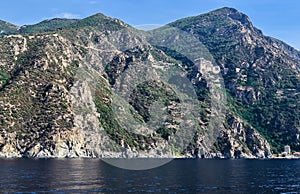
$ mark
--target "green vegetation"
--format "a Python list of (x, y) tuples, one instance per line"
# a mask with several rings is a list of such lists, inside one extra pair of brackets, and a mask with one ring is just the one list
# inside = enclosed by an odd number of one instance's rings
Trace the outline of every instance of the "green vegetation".
[[(21, 144), (23, 154), (38, 142), (45, 146), (49, 146), (54, 134), (66, 132), (74, 128), (74, 115), (69, 93), (75, 81), (78, 68), (87, 65), (100, 76), (95, 79), (96, 86), (93, 97), (99, 116), (99, 122), (109, 136), (116, 144), (141, 150), (147, 150), (154, 146), (157, 142), (170, 139), (176, 132), (181, 125), (179, 98), (186, 94), (177, 94), (171, 87), (158, 80), (147, 80), (143, 76), (130, 78), (139, 79), (139, 83), (132, 91), (128, 91), (128, 115), (143, 127), (154, 120), (159, 120), (160, 124), (151, 130), (152, 134), (142, 135), (127, 130), (118, 121), (114, 112), (112, 102), (112, 88), (116, 85), (118, 79), (128, 68), (140, 65), (150, 65), (154, 61), (159, 63), (155, 67), (158, 73), (164, 74), (170, 83), (177, 86), (185, 85), (184, 80), (164, 70), (173, 66), (187, 72), (188, 79), (193, 82), (193, 89), (198, 97), (199, 109), (194, 127), (197, 131), (188, 149), (195, 150), (199, 148), (199, 140), (206, 135), (211, 115), (211, 97), (207, 81), (198, 71), (198, 67), (186, 56), (172, 49), (166, 47), (145, 45), (136, 37), (125, 37), (138, 45), (121, 53), (116, 50), (110, 53), (102, 51), (101, 41), (113, 31), (128, 27), (120, 21), (100, 14), (83, 19), (58, 19), (46, 20), (35, 25), (24, 26), (19, 30), (13, 25), (0, 21), (0, 30), (2, 35), (23, 33), (23, 37), (5, 36), (0, 37), (0, 55), (1, 59), (0, 74), (0, 124), (2, 133), (15, 132), (20, 143), (24, 139), (30, 140)], [(230, 123), (233, 115), (242, 119), (241, 124), (249, 130), (255, 129), (268, 140), (274, 153), (280, 153), (286, 144), (290, 145), (293, 151), (300, 151), (299, 142), (296, 135), (300, 129), (300, 95), (299, 60), (294, 56), (300, 56), (297, 52), (277, 41), (264, 37), (261, 32), (253, 27), (246, 16), (234, 10), (226, 8), (208, 14), (182, 19), (169, 25), (194, 35), (209, 51), (215, 63), (221, 67), (228, 96), (228, 114), (222, 130), (231, 130)], [(234, 147), (228, 139), (232, 138), (241, 146), (234, 155), (238, 156), (240, 151), (247, 152), (255, 150), (255, 145), (262, 144), (257, 137), (247, 137), (244, 142), (236, 137), (227, 137), (225, 132), (214, 144), (214, 151), (226, 153)], [(279, 44), (283, 51), (274, 48), (274, 44)], [(155, 31), (162, 30), (161, 34), (170, 32), (162, 28)], [(103, 63), (105, 56), (112, 61)], [(185, 113), (184, 117), (188, 117), (194, 113)], [(173, 151), (180, 152), (173, 144)], [(193, 44), (186, 51), (192, 51)], [(203, 52), (206, 58), (208, 52)], [(295, 54), (289, 56), (290, 51)], [(52, 34), (57, 32), (59, 36)]]
[(14, 25), (7, 22), (3, 21), (0, 20), (0, 36), (3, 35), (14, 34), (18, 32), (18, 27)]
[(290, 145), (293, 150), (297, 150), (298, 146), (296, 136), (295, 134), (290, 132), (296, 130), (299, 123), (300, 114), (299, 111), (299, 95), (294, 98), (290, 98), (278, 99), (276, 97), (268, 98), (268, 100), (252, 105), (245, 104), (241, 100), (230, 97), (229, 102), (233, 107), (230, 109), (238, 114), (253, 127), (259, 131), (268, 141), (271, 144), (273, 153), (281, 153), (284, 145)]
[(161, 135), (161, 137), (165, 139), (166, 140), (168, 140), (169, 137), (176, 133), (176, 129), (174, 128), (160, 127), (156, 132)]
[(49, 20), (46, 20), (34, 25), (22, 26), (24, 27), (20, 28), (19, 33), (24, 34), (34, 34), (43, 33), (56, 32), (70, 30), (79, 29), (90, 28), (95, 29), (99, 31), (103, 31), (108, 30), (113, 31), (122, 29), (123, 27), (118, 23), (116, 21), (101, 14), (97, 14), (84, 19), (61, 19), (57, 18)]
[(34, 25), (30, 25), (22, 26), (19, 31), (19, 33), (24, 34), (32, 34), (48, 32), (52, 32), (61, 30), (67, 28), (71, 27), (73, 23), (74, 23), (78, 20), (72, 19), (64, 19), (54, 18), (56, 19), (46, 20)]
[(150, 105), (155, 102), (160, 102), (166, 106), (173, 104), (171, 103), (173, 102), (178, 103), (179, 101), (178, 97), (176, 97), (175, 93), (163, 83), (162, 82), (152, 81), (147, 81), (143, 83), (138, 85), (135, 90), (131, 94), (129, 103), (133, 106), (135, 110), (139, 112), (139, 113), (143, 118), (145, 122), (149, 121), (151, 116), (149, 110)]
[[(39, 142), (46, 147), (51, 145), (52, 136), (61, 132), (73, 129), (73, 116), (70, 111), (71, 103), (66, 97), (67, 89), (73, 81), (72, 79), (76, 70), (76, 61), (73, 68), (71, 63), (69, 68), (64, 69), (61, 64), (62, 54), (54, 47), (60, 43), (54, 42), (51, 48), (48, 44), (54, 41), (53, 37), (42, 37), (44, 38), (27, 39), (27, 50), (17, 56), (17, 60), (13, 64), (9, 73), (1, 73), (2, 78), (9, 79), (9, 82), (2, 86), (0, 93), (0, 113), (0, 125), (2, 130), (7, 133), (15, 132), (17, 135), (17, 139), (21, 140), (19, 149), (22, 154)], [(58, 61), (56, 62), (47, 61), (47, 56)], [(62, 77), (67, 81), (60, 82)]]
[(0, 85), (1, 87), (0, 88), (7, 83), (7, 82), (10, 78), (9, 74), (4, 70), (1, 68), (0, 69)]
[(106, 85), (106, 81), (104, 80), (99, 79), (98, 84), (98, 86), (95, 92), (94, 101), (97, 108), (97, 112), (100, 113), (99, 120), (102, 126), (111, 139), (121, 146), (122, 145), (122, 141), (124, 142), (125, 146), (130, 146), (131, 148), (135, 147), (138, 150), (144, 150), (148, 149), (149, 144), (150, 144), (155, 141), (153, 138), (138, 134), (133, 133), (126, 130), (121, 127), (118, 122), (115, 118), (111, 105), (110, 98), (110, 89), (108, 85)]
[[(299, 140), (295, 139), (299, 129), (300, 111), (299, 103), (300, 99), (299, 91), (300, 80), (297, 71), (291, 67), (299, 64), (299, 60), (293, 59), (289, 56), (280, 52), (276, 58), (270, 45), (252, 42), (252, 45), (258, 44), (252, 48), (243, 40), (244, 36), (240, 33), (241, 25), (251, 31), (251, 37), (258, 39), (265, 39), (259, 30), (255, 29), (244, 14), (238, 12), (232, 9), (225, 8), (210, 13), (194, 17), (187, 18), (176, 21), (170, 24), (172, 26), (188, 32), (192, 32), (208, 49), (213, 56), (217, 64), (223, 64), (229, 70), (224, 77), (224, 81), (228, 91), (229, 106), (231, 111), (238, 114), (247, 123), (256, 129), (267, 139), (271, 145), (273, 153), (279, 153), (283, 151), (283, 147), (287, 144), (291, 146), (292, 150), (300, 151)], [(247, 88), (252, 87), (252, 93), (245, 89), (241, 91), (237, 91), (237, 86), (242, 86)], [(277, 44), (286, 45), (276, 39)], [(286, 49), (291, 50), (287, 45)], [(240, 71), (236, 72), (237, 67)], [(299, 55), (299, 52), (293, 51)]]

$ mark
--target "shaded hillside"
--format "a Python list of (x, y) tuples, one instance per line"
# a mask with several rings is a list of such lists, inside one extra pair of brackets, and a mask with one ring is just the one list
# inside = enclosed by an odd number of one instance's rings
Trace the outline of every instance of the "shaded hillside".
[(300, 72), (299, 52), (286, 44), (276, 39), (264, 36), (262, 32), (253, 26), (250, 20), (246, 15), (231, 8), (223, 8), (212, 12), (198, 16), (182, 19), (172, 23), (169, 25), (181, 29), (198, 37), (199, 39), (209, 50), (218, 64), (222, 69), (226, 87), (230, 96), (231, 110), (239, 115), (252, 126), (258, 130), (271, 143), (272, 147), (275, 152), (281, 152), (284, 145), (287, 144), (291, 145), (293, 150), (299, 150), (299, 140), (296, 135), (300, 133), (300, 116), (299, 97), (300, 85), (299, 70)]
[(17, 26), (4, 21), (0, 20), (0, 35), (11, 34), (17, 33), (18, 32), (18, 28), (20, 27)]
[[(184, 156), (193, 157), (262, 158), (270, 157), (271, 150), (276, 153), (281, 152), (284, 145), (289, 143), (294, 151), (300, 151), (297, 135), (299, 134), (299, 52), (281, 41), (263, 35), (261, 31), (255, 28), (247, 16), (231, 8), (224, 8), (199, 16), (182, 19), (150, 32), (137, 31), (120, 20), (97, 14), (84, 19), (52, 19), (33, 25), (24, 26), (19, 29), (5, 23), (1, 29), (9, 29), (0, 38), (0, 156), (5, 157), (172, 157)], [(202, 72), (200, 66), (210, 61), (223, 80), (220, 88), (213, 85), (212, 78)], [(215, 92), (220, 93), (223, 101), (216, 100)]]

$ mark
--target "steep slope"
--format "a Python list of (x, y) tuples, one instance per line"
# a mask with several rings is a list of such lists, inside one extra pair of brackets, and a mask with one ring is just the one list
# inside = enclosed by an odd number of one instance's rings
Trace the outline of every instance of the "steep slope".
[[(2, 155), (8, 156), (19, 156), (36, 155), (51, 149), (56, 149), (53, 142), (62, 138), (68, 138), (73, 127), (70, 100), (66, 95), (68, 89), (72, 83), (72, 75), (76, 69), (76, 65), (75, 61), (79, 54), (76, 48), (66, 47), (67, 41), (55, 35), (37, 36), (28, 38), (18, 35), (1, 38), (1, 45), (11, 46), (10, 50), (6, 51), (11, 53), (2, 53), (1, 58), (8, 59), (2, 54), (13, 54), (12, 58), (8, 61), (1, 61), (1, 67), (7, 76), (5, 81), (1, 85), (1, 122), (1, 145)], [(67, 57), (63, 58), (64, 54)]]
[[(274, 152), (280, 152), (283, 145), (290, 144), (293, 150), (299, 150), (297, 136), (299, 129), (299, 52), (278, 40), (265, 36), (253, 26), (247, 16), (231, 8), (224, 8), (206, 14), (176, 21), (166, 26), (148, 33), (135, 30), (122, 21), (99, 14), (83, 19), (73, 20), (59, 19), (47, 20), (35, 25), (24, 26), (16, 32), (0, 37), (0, 156), (5, 157), (175, 157), (179, 156), (202, 157), (257, 157), (261, 158), (270, 157), (271, 151), (270, 143)], [(212, 70), (222, 70), (214, 76), (205, 75), (204, 65)], [(213, 66), (207, 66), (210, 60)], [(214, 83), (214, 79), (223, 81)]]
[(203, 15), (182, 19), (170, 24), (170, 26), (175, 27), (194, 35), (206, 46), (222, 70), (231, 105), (231, 111), (235, 113), (258, 131), (271, 143), (273, 151), (277, 153), (281, 152), (286, 144), (291, 145), (293, 150), (299, 150), (300, 119), (299, 98), (300, 83), (299, 76), (300, 67), (299, 58), (299, 52), (286, 44), (276, 39), (264, 36), (262, 32), (254, 27), (248, 17), (234, 9), (230, 8), (223, 8)]
[[(77, 29), (69, 28), (59, 30), (60, 34), (52, 32), (51, 25), (46, 28), (39, 28), (44, 25), (37, 25), (37, 28), (30, 28), (31, 36), (23, 35), (11, 35), (0, 37), (1, 50), (0, 55), (1, 59), (0, 64), (1, 71), (0, 100), (0, 119), (1, 131), (0, 142), (1, 156), (10, 157), (78, 157), (90, 156), (94, 153), (90, 149), (99, 149), (92, 145), (90, 136), (93, 136), (92, 132), (83, 131), (85, 127), (88, 130), (102, 130), (97, 126), (89, 128), (90, 125), (97, 125), (98, 121), (97, 117), (91, 114), (96, 114), (97, 110), (94, 103), (86, 81), (87, 77), (80, 77), (84, 74), (86, 74), (89, 68), (96, 68), (99, 70), (93, 81), (97, 79), (101, 85), (101, 90), (105, 89), (105, 81), (101, 76), (101, 54), (105, 55), (106, 50), (100, 53), (100, 49), (94, 48), (92, 46), (94, 36), (91, 36), (91, 29), (85, 29), (83, 26), (90, 28), (94, 26), (93, 30), (99, 35), (107, 33), (115, 28), (124, 28), (121, 24), (101, 15), (97, 15), (86, 19), (89, 23), (83, 22), (82, 26), (76, 26)], [(78, 110), (84, 108), (85, 104), (88, 99), (90, 104), (88, 105), (89, 113)], [(44, 30), (52, 33), (33, 34), (35, 30), (41, 32)], [(99, 141), (100, 137), (92, 142), (93, 143)], [(90, 62), (94, 63), (92, 67)], [(59, 21), (63, 23), (66, 21)], [(93, 58), (94, 54), (96, 59)]]
[(19, 27), (17, 26), (4, 21), (0, 20), (0, 35), (8, 34), (12, 34), (17, 33)]
[[(111, 83), (114, 72), (110, 72), (110, 64), (114, 69), (117, 61), (131, 63), (127, 69), (138, 68), (142, 67), (150, 70), (149, 75), (158, 78), (157, 71), (152, 71), (147, 64), (154, 63), (160, 65), (159, 70), (165, 67), (172, 68), (176, 64), (170, 63), (172, 59), (154, 48), (139, 35), (137, 31), (120, 21), (99, 14), (76, 22), (77, 25), (65, 26), (56, 32), (49, 28), (40, 28), (40, 24), (30, 30), (29, 35), (12, 35), (0, 37), (1, 49), (1, 58), (0, 123), (1, 127), (0, 146), (0, 156), (7, 157), (127, 157), (131, 156), (154, 157), (171, 157), (174, 151), (167, 143), (167, 139), (172, 135), (179, 124), (175, 124), (177, 98), (172, 95), (172, 89), (162, 83), (158, 79), (146, 81), (141, 80), (140, 87), (132, 91), (131, 105), (119, 99), (122, 93), (115, 93), (116, 85)], [(149, 97), (147, 104), (156, 100), (168, 106), (170, 110), (167, 110), (169, 124), (162, 128), (156, 128), (150, 133), (142, 132), (148, 130), (145, 120), (150, 120), (151, 115), (149, 109), (143, 109), (136, 102), (143, 101), (143, 96)], [(132, 122), (140, 127), (142, 131), (131, 131), (126, 128), (128, 122)], [(124, 114), (118, 114), (120, 105), (129, 111)], [(140, 79), (134, 74), (124, 78), (131, 80)], [(144, 88), (148, 88), (149, 96), (144, 94)], [(120, 80), (115, 78), (115, 83), (119, 84)], [(160, 58), (154, 59), (153, 55), (160, 56)], [(38, 33), (34, 34), (36, 28)], [(158, 107), (158, 110), (165, 111)]]

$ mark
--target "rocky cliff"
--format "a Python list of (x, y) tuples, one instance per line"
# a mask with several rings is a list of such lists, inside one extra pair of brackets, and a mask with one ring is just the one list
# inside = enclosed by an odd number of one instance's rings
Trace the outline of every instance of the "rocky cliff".
[(261, 31), (254, 27), (250, 20), (246, 15), (231, 8), (223, 8), (203, 15), (182, 19), (169, 24), (194, 35), (207, 47), (218, 65), (220, 66), (228, 94), (229, 110), (235, 113), (245, 122), (257, 130), (270, 143), (273, 152), (277, 153), (282, 152), (282, 148), (285, 144), (291, 145), (294, 150), (299, 150), (299, 62), (299, 52), (286, 44), (276, 39), (264, 35)]
[(7, 29), (0, 39), (0, 157), (189, 157), (263, 158), (280, 151), (284, 144), (290, 144), (293, 150), (299, 151), (299, 88), (299, 52), (281, 41), (263, 35), (261, 31), (255, 28), (247, 16), (231, 8), (224, 8), (203, 15), (179, 20), (161, 28), (148, 32), (138, 31), (121, 21), (99, 14), (80, 20), (53, 19), (44, 21), (38, 24), (19, 28), (4, 23)]

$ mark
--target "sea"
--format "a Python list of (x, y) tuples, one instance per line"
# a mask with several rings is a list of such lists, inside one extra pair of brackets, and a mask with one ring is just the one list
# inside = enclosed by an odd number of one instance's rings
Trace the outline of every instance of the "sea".
[(111, 165), (99, 159), (27, 159), (0, 159), (0, 193), (226, 193), (300, 193), (300, 160), (268, 159), (269, 160), (241, 159), (232, 160), (230, 159), (175, 159), (164, 165), (159, 167), (146, 170), (128, 170), (119, 168)]

